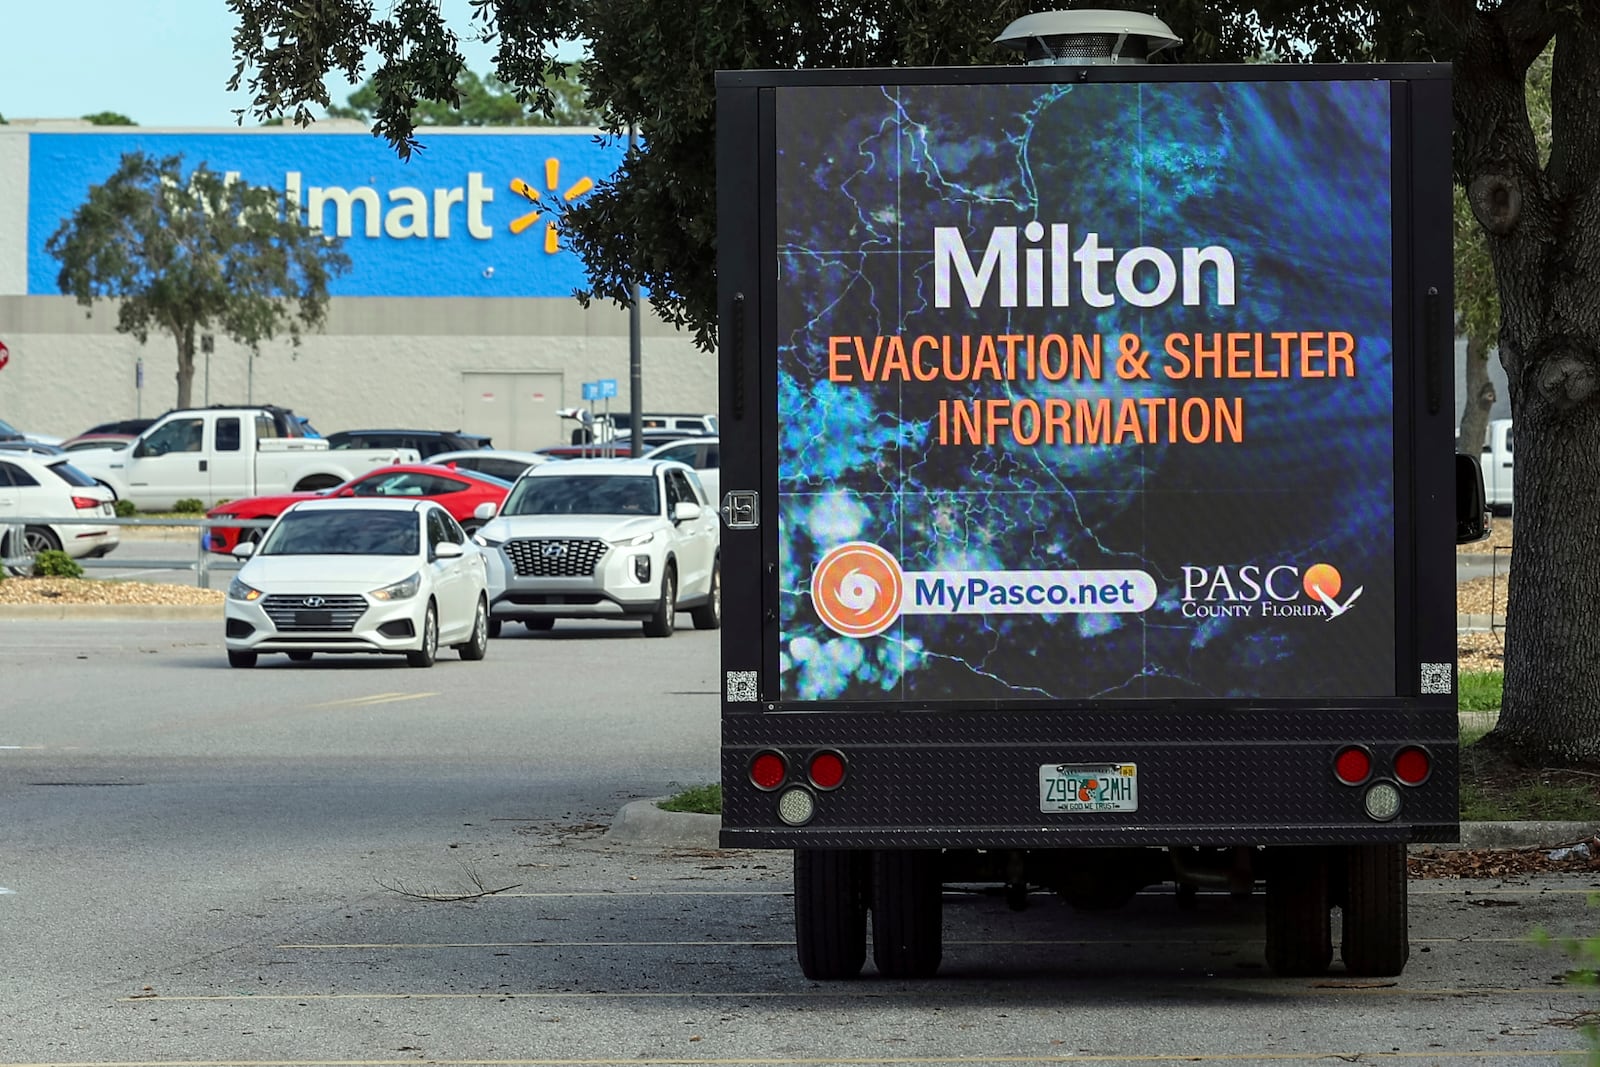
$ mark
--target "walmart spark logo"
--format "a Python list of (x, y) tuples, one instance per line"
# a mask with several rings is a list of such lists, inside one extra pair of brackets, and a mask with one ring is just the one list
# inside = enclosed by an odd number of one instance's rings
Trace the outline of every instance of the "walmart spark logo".
[[(536, 224), (544, 212), (541, 194), (520, 177), (515, 177), (510, 184), (510, 190), (535, 205), (535, 209), (514, 219), (509, 228), (514, 235), (519, 235)], [(563, 200), (569, 203), (591, 190), (595, 184), (592, 178), (584, 175), (560, 194)], [(560, 160), (548, 157), (545, 161), (545, 184), (548, 192), (555, 193), (560, 189)], [(543, 245), (545, 253), (554, 254), (560, 250), (558, 229), (555, 219), (546, 219)]]

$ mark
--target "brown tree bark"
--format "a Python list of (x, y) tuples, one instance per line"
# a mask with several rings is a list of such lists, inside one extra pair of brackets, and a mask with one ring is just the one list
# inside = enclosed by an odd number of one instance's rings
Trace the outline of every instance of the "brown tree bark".
[[(1600, 580), (1600, 303), (1600, 144), (1592, 118), (1600, 104), (1600, 57), (1577, 19), (1534, 0), (1509, 0), (1496, 13), (1474, 13), (1464, 20), (1455, 96), (1458, 139), (1457, 166), (1478, 219), (1487, 233), (1501, 300), (1500, 351), (1516, 426), (1516, 539), (1510, 574), (1504, 700), (1499, 722), (1486, 743), (1532, 764), (1600, 763), (1600, 625), (1596, 625), (1594, 591)], [(1552, 93), (1553, 151), (1548, 167), (1541, 169), (1523, 95), (1526, 67), (1552, 37), (1556, 42)]]
[(179, 356), (175, 375), (177, 391), (176, 407), (182, 410), (191, 406), (192, 386), (195, 364), (195, 332), (192, 326), (177, 327), (174, 331)]
[(1497, 392), (1489, 374), (1489, 346), (1486, 339), (1468, 334), (1465, 359), (1465, 404), (1457, 440), (1457, 451), (1477, 456), (1483, 448), (1490, 413), (1497, 399)]

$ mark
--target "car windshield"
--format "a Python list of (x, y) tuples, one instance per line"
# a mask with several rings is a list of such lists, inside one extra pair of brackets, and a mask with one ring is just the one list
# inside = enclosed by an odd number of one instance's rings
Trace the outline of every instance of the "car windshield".
[(657, 514), (659, 509), (656, 479), (651, 475), (589, 475), (578, 474), (522, 478), (512, 491), (502, 511), (502, 515), (626, 515)]
[(17, 430), (3, 420), (0, 420), (0, 435), (7, 436), (22, 436), (21, 432)]
[(287, 512), (261, 545), (258, 555), (360, 555), (413, 556), (419, 552), (419, 525), (417, 514), (411, 510), (343, 509), (315, 509)]

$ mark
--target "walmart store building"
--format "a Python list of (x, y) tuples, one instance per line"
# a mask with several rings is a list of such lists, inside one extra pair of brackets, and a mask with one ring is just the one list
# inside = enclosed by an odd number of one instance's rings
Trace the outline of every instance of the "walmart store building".
[[(406, 162), (365, 129), (168, 131), (42, 123), (0, 126), (0, 336), (10, 360), (0, 372), (0, 418), (30, 432), (70, 436), (99, 421), (161, 413), (176, 404), (176, 350), (169, 336), (154, 332), (145, 346), (115, 331), (115, 307), (98, 304), (91, 314), (57, 288), (58, 262), (44, 250), (49, 237), (128, 152), (183, 157), (186, 172), (198, 164), (288, 193), (324, 231), (342, 236), (353, 267), (333, 283), (326, 327), (295, 348), (287, 338), (264, 342), (258, 356), (218, 334), (211, 355), (196, 353), (193, 403), (274, 403), (294, 408), (324, 432), (383, 425), (490, 433), (499, 447), (533, 448), (566, 440), (575, 424), (558, 418), (558, 408), (583, 405), (584, 383), (610, 379), (618, 385), (616, 399), (588, 403), (597, 410), (630, 408), (628, 311), (598, 300), (585, 310), (570, 294), (585, 283), (581, 264), (530, 196), (578, 199), (618, 165), (623, 150), (589, 130), (424, 130), (423, 149)], [(695, 348), (690, 335), (661, 322), (647, 308), (643, 316), (641, 404), (648, 410), (713, 412), (717, 402), (715, 357)]]

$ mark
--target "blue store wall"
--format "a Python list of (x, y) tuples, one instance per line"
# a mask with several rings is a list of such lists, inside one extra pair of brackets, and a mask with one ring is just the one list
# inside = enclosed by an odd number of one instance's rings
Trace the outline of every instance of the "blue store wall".
[(424, 147), (404, 163), (386, 142), (366, 132), (308, 133), (295, 130), (247, 130), (197, 133), (121, 131), (36, 133), (30, 137), (27, 283), (29, 295), (56, 295), (58, 262), (43, 249), (48, 238), (84, 200), (90, 187), (112, 174), (124, 153), (141, 151), (157, 157), (182, 155), (185, 173), (202, 163), (217, 173), (235, 172), (245, 181), (298, 192), (298, 203), (319, 218), (326, 232), (344, 231), (353, 269), (329, 287), (334, 296), (451, 297), (565, 297), (585, 284), (580, 260), (550, 232), (553, 216), (539, 207), (567, 198), (578, 199), (620, 164), (625, 146), (586, 131), (420, 131)]

